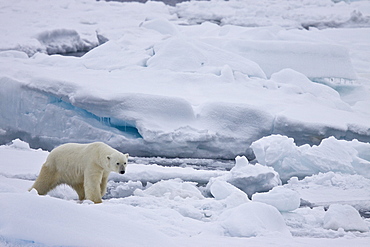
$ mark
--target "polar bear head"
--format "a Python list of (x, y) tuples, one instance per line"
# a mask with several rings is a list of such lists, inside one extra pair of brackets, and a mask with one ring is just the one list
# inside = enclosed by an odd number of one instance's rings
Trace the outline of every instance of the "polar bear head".
[(108, 165), (110, 170), (121, 174), (124, 174), (125, 172), (128, 160), (129, 154), (115, 153), (112, 154), (107, 156), (109, 163)]

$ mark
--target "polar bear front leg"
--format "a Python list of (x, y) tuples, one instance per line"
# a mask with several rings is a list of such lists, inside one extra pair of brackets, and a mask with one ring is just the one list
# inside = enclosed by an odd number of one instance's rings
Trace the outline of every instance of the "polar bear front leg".
[(106, 194), (107, 186), (108, 177), (109, 173), (107, 174), (103, 174), (102, 180), (100, 185), (101, 191), (101, 197), (102, 197)]
[(91, 200), (95, 203), (100, 203), (102, 202), (101, 189), (100, 184), (101, 184), (103, 172), (94, 172), (86, 171), (84, 178), (84, 184), (85, 196), (87, 200)]
[(79, 197), (80, 202), (81, 201), (85, 199), (85, 193), (84, 184), (82, 183), (78, 184), (76, 184), (72, 186), (73, 188), (77, 193)]

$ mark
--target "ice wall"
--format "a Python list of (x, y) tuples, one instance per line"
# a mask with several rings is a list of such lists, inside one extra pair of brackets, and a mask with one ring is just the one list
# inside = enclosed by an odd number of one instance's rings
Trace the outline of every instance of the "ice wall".
[[(83, 95), (77, 96), (78, 89), (72, 84), (56, 82), (37, 86), (4, 77), (0, 79), (1, 86), (0, 99), (1, 112), (3, 116), (0, 120), (1, 131), (0, 142), (6, 143), (17, 137), (27, 141), (34, 147), (39, 147), (50, 150), (61, 143), (70, 142), (82, 142), (103, 141), (123, 151), (139, 156), (191, 157), (224, 158), (231, 159), (237, 155), (245, 155), (250, 159), (254, 158), (253, 153), (247, 148), (252, 142), (270, 134), (286, 134), (295, 138), (296, 143), (300, 145), (305, 143), (318, 144), (324, 137), (333, 135), (339, 138), (350, 139), (354, 137), (359, 137), (366, 141), (368, 137), (366, 133), (362, 134), (340, 124), (333, 117), (333, 124), (329, 121), (322, 123), (322, 119), (308, 119), (302, 123), (301, 112), (297, 109), (288, 114), (284, 113), (275, 116), (262, 108), (251, 105), (213, 102), (204, 104), (200, 107), (194, 108), (189, 101), (178, 97), (158, 96), (142, 94), (122, 94), (113, 100), (107, 100), (100, 97)], [(293, 113), (298, 113), (296, 121)], [(343, 114), (341, 110), (337, 113)]]
[(2, 116), (0, 123), (3, 133), (1, 136), (1, 141), (6, 142), (13, 136), (18, 136), (30, 141), (31, 146), (51, 149), (56, 145), (66, 142), (90, 142), (95, 139), (110, 140), (116, 138), (123, 140), (141, 137), (136, 127), (124, 120), (104, 115), (100, 116), (71, 104), (66, 96), (52, 94), (52, 93), (30, 88), (16, 81), (9, 78), (1, 78), (0, 85), (3, 90), (0, 91), (0, 99)]

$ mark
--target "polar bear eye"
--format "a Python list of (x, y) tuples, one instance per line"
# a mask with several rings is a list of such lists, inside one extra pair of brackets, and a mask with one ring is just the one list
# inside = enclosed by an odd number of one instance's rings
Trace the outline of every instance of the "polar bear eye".
[(120, 165), (120, 163), (118, 163), (115, 165)]

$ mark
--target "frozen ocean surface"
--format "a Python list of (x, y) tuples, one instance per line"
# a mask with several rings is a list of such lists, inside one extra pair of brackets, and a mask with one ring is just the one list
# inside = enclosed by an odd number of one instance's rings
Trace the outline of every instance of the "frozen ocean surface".
[[(47, 151), (31, 149), (28, 144), (19, 140), (15, 140), (9, 145), (0, 146), (0, 155), (3, 159), (0, 163), (0, 245), (5, 246), (86, 246), (122, 246), (123, 242), (127, 246), (170, 246), (174, 245), (187, 246), (222, 246), (229, 244), (236, 246), (254, 245), (268, 246), (272, 243), (277, 246), (293, 245), (298, 246), (345, 246), (349, 244), (357, 246), (367, 246), (369, 242), (370, 214), (370, 180), (362, 176), (331, 172), (308, 176), (302, 180), (293, 177), (283, 186), (278, 175), (269, 180), (261, 179), (269, 169), (272, 174), (277, 174), (273, 169), (257, 164), (250, 164), (245, 157), (238, 157), (235, 161), (235, 166), (229, 171), (196, 169), (189, 167), (172, 167), (148, 164), (129, 163), (126, 175), (111, 174), (108, 184), (108, 192), (102, 203), (94, 205), (89, 201), (79, 202), (76, 194), (70, 187), (60, 186), (45, 196), (38, 196), (35, 191), (27, 192), (39, 172), (42, 163), (48, 155)], [(256, 189), (251, 200), (243, 190), (252, 188)], [(276, 181), (273, 189), (266, 193), (266, 184), (271, 185), (271, 181)], [(245, 178), (244, 183), (240, 183), (241, 176)]]
[[(159, 2), (136, 3), (63, 1), (56, 4), (50, 1), (31, 3), (24, 1), (9, 4), (3, 3), (2, 36), (0, 44), (1, 96), (0, 142), (4, 144), (19, 136), (33, 147), (50, 150), (60, 144), (67, 142), (88, 142), (100, 140), (136, 156), (154, 156), (233, 159), (237, 154), (253, 158), (249, 145), (260, 138), (272, 134), (282, 134), (294, 138), (297, 144), (319, 144), (323, 138), (334, 136), (338, 139), (369, 141), (369, 78), (367, 57), (368, 53), (368, 1), (344, 2), (321, 1), (315, 2), (291, 1), (280, 2), (270, 1), (205, 1), (184, 2), (172, 7)], [(301, 21), (344, 22), (351, 17), (351, 25), (305, 29)], [(246, 15), (253, 17), (262, 15), (262, 10), (266, 11), (262, 19), (254, 18), (256, 25), (229, 23), (229, 14), (236, 20), (246, 20)], [(51, 55), (90, 51), (81, 57)], [(211, 21), (217, 19), (216, 12), (225, 16), (221, 26)], [(288, 26), (278, 21), (281, 16), (296, 23)], [(194, 25), (192, 14), (206, 19)], [(305, 7), (316, 10), (302, 12)], [(273, 23), (265, 23), (263, 19), (269, 19)], [(360, 17), (352, 18), (354, 12)]]
[[(369, 246), (370, 242), (370, 169), (370, 1), (310, 0), (242, 0), (187, 1), (168, 5), (158, 1), (138, 2), (110, 2), (90, 0), (31, 1), (21, 0), (0, 2), (0, 181), (0, 246), (306, 246)], [(86, 143), (99, 140), (131, 155), (126, 175), (111, 174), (102, 204), (94, 205), (88, 201), (79, 202), (76, 193), (68, 186), (60, 186), (46, 196), (38, 196), (35, 191), (28, 192), (50, 150), (63, 143), (72, 142)]]

